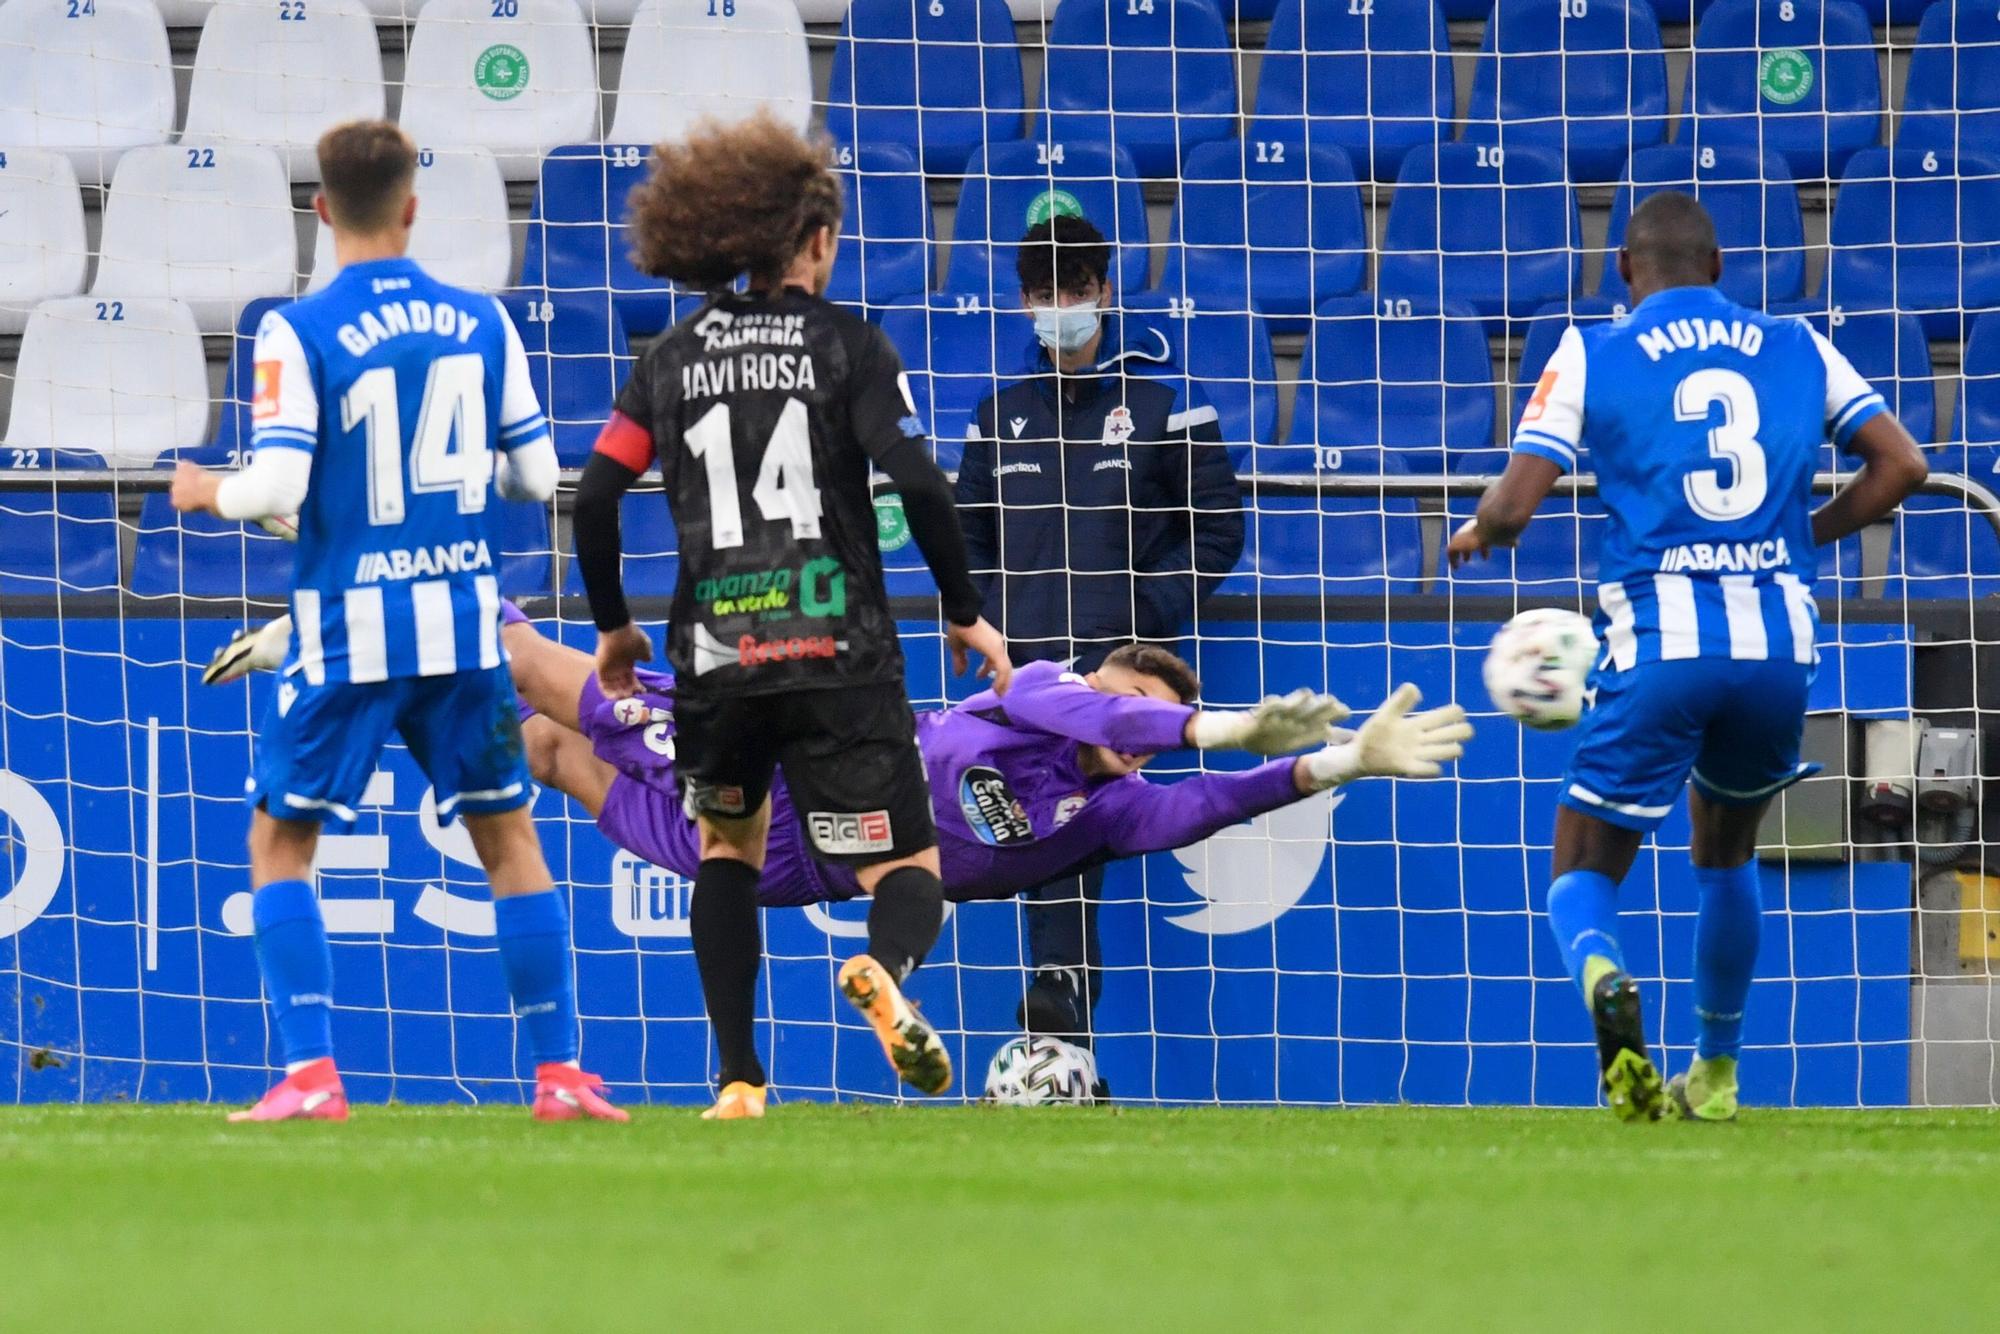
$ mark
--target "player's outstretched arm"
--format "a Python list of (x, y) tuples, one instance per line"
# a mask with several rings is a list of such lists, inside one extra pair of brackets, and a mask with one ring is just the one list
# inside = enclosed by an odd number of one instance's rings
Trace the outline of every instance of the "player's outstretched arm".
[(1320, 792), (1363, 777), (1382, 776), (1421, 779), (1440, 776), (1443, 764), (1460, 758), (1473, 731), (1461, 706), (1454, 704), (1416, 714), (1410, 712), (1422, 699), (1417, 686), (1405, 683), (1350, 737), (1297, 760), (1295, 779), (1301, 792)]
[(1475, 557), (1485, 557), (1493, 547), (1513, 547), (1564, 470), (1560, 465), (1541, 455), (1514, 452), (1502, 476), (1483, 495), (1474, 518), (1462, 525), (1448, 542), (1447, 551), (1451, 566), (1456, 567)]
[(1927, 480), (1928, 465), (1918, 445), (1896, 417), (1885, 410), (1865, 420), (1845, 446), (1863, 461), (1862, 469), (1823, 506), (1813, 513), (1813, 537), (1818, 546), (1828, 546), (1888, 515)]
[(651, 658), (651, 642), (632, 621), (622, 587), (622, 542), (620, 501), (652, 459), (653, 445), (650, 433), (620, 412), (614, 412), (601, 435), (579, 483), (573, 518), (577, 562), (599, 637), (596, 659), (600, 685), (608, 698), (628, 698), (639, 692), (634, 666)]
[(1187, 721), (1185, 737), (1188, 744), (1203, 750), (1230, 749), (1265, 755), (1279, 755), (1326, 742), (1332, 727), (1352, 713), (1337, 697), (1300, 688), (1284, 696), (1268, 696), (1249, 711), (1198, 711)]

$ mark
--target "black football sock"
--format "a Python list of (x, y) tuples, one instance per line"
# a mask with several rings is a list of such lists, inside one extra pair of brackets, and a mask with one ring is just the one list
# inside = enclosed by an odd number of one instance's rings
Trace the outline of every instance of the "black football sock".
[(715, 1033), (721, 1062), (721, 1084), (742, 1081), (760, 1086), (766, 1083), (765, 1071), (757, 1055), (754, 1028), (755, 995), (762, 950), (757, 894), (761, 873), (744, 862), (713, 857), (699, 863), (689, 911), (690, 931), (708, 1015)]
[(938, 877), (922, 867), (906, 866), (890, 872), (877, 884), (867, 919), (869, 953), (901, 983), (917, 968), (937, 940), (943, 921), (942, 885)]

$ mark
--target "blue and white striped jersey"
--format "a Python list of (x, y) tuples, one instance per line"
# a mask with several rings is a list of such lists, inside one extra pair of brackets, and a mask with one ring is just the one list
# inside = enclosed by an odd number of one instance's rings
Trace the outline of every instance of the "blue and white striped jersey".
[(348, 265), (325, 290), (266, 315), (256, 335), (253, 446), (311, 452), (311, 482), (300, 517), (291, 663), (309, 683), (379, 681), (499, 667), (504, 660), (499, 642), (498, 546), (488, 519), (497, 450), (514, 451), (548, 436), (519, 335), (495, 298), (442, 285), (407, 258)]
[(1887, 409), (1884, 402), (1838, 350), (1802, 320), (1777, 318), (1735, 305), (1713, 287), (1677, 287), (1650, 296), (1622, 320), (1566, 330), (1522, 418), (1513, 447), (1572, 469), (1587, 450), (1608, 516), (1600, 564), (1598, 628), (1608, 666), (1617, 671), (1648, 661), (1705, 658), (1815, 662), (1817, 550), (1811, 536), (1811, 484), (1821, 446), (1828, 438), (1843, 449), (1863, 422)]

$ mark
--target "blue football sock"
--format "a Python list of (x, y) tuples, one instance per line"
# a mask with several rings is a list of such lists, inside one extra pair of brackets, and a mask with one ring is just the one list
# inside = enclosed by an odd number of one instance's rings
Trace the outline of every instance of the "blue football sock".
[(1626, 968), (1617, 936), (1618, 914), (1616, 881), (1598, 872), (1577, 869), (1558, 877), (1549, 889), (1547, 910), (1552, 931), (1574, 982), (1589, 1001), (1585, 980), (1585, 963), (1592, 956), (1605, 956), (1620, 972)]
[(579, 1042), (568, 916), (562, 895), (552, 890), (494, 899), (499, 952), (514, 1010), (527, 1030), (530, 1050), (537, 1064), (574, 1061), (578, 1056)]
[(332, 965), (328, 940), (316, 895), (308, 881), (294, 880), (268, 883), (254, 892), (252, 903), (256, 953), (265, 993), (271, 1006), (287, 1065), (320, 1059), (332, 1055), (331, 1022)]
[(1697, 1050), (1700, 1057), (1737, 1056), (1741, 1045), (1744, 1013), (1758, 951), (1761, 931), (1760, 873), (1754, 860), (1728, 869), (1694, 868), (1699, 900), (1694, 952), (1693, 980), (1696, 1011), (1699, 1022)]

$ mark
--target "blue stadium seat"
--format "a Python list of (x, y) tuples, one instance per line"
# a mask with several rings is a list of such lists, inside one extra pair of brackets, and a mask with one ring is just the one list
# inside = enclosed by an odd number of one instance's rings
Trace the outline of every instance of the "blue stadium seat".
[(1044, 100), (1047, 115), (1040, 136), (1058, 141), (1115, 144), (1128, 150), (1138, 171), (1146, 177), (1172, 176), (1194, 146), (1234, 134), (1237, 108), (1235, 56), (1232, 41), (1212, 0), (1063, 0), (1048, 29)]
[(2000, 153), (2000, 9), (1991, 4), (1941, 0), (1924, 12), (1908, 68), (1902, 120), (1897, 141), (1899, 147), (1958, 147), (1979, 152)]
[(1371, 297), (1339, 298), (1318, 310), (1300, 371), (1301, 387), (1290, 436), (1292, 444), (1316, 447), (1312, 455), (1296, 448), (1285, 453), (1301, 459), (1295, 470), (1338, 467), (1350, 451), (1380, 449), (1399, 455), (1414, 472), (1439, 472), (1450, 452), (1491, 448), (1495, 421), (1491, 362), (1485, 333), (1477, 314), (1469, 306), (1411, 300), (1379, 303)]
[[(1918, 443), (1929, 444), (1937, 435), (1936, 394), (1929, 348), (1920, 319), (1909, 314), (1839, 312), (1837, 322), (1821, 302), (1805, 301), (1772, 308), (1772, 313), (1804, 317), (1837, 347), (1883, 396)], [(1851, 470), (1852, 461), (1840, 465)], [(1829, 446), (1828, 465), (1833, 463)]]
[(828, 132), (852, 145), (901, 145), (919, 154), (925, 173), (950, 176), (961, 173), (971, 152), (985, 142), (1015, 139), (1021, 133), (1024, 98), (1021, 61), (1012, 17), (1005, 0), (984, 0), (935, 6), (903, 0), (855, 0), (843, 20), (834, 56), (827, 120)]
[(498, 538), (500, 562), (499, 576), (502, 593), (509, 597), (546, 596), (556, 593), (554, 555), (548, 507), (538, 503), (506, 501), (493, 492), (489, 497), (489, 521)]
[[(1882, 596), (1887, 599), (1968, 599), (2000, 594), (2000, 544), (1984, 514), (1955, 497), (1919, 495), (1905, 500), (1898, 516)], [(1929, 454), (1932, 474), (1957, 474), (2000, 490), (2000, 446), (1983, 441), (1969, 445), (1951, 444)], [(1986, 430), (2000, 431), (1988, 408)], [(2000, 398), (2000, 392), (1988, 390), (1988, 398)]]
[[(0, 593), (50, 596), (92, 592), (115, 592), (120, 582), (119, 541), (115, 499), (110, 492), (88, 493), (74, 491), (56, 492), (52, 480), (45, 489), (0, 491)], [(89, 452), (0, 447), (0, 468), (12, 473), (45, 472), (55, 469), (105, 469), (103, 458)]]
[(1224, 9), (1226, 16), (1238, 23), (1271, 20), (1280, 0), (1233, 0), (1233, 13), (1230, 1), (1225, 0)]
[(536, 290), (506, 292), (500, 298), (523, 341), (537, 395), (550, 421), (558, 456), (565, 466), (581, 466), (588, 458), (633, 363), (623, 326), (607, 294)]
[[(225, 378), (225, 387), (215, 444), (229, 450), (247, 450), (251, 440), (250, 407), (255, 392), (254, 349), (255, 334), (264, 314), (289, 303), (287, 298), (260, 298), (247, 304), (237, 316)], [(238, 461), (234, 456), (224, 456), (232, 467)]]
[(626, 201), (632, 188), (645, 179), (650, 148), (642, 145), (595, 144), (559, 147), (544, 160), (527, 230), (521, 286), (559, 291), (598, 292), (609, 290), (627, 331), (634, 336), (654, 335), (700, 307), (701, 295), (679, 293), (664, 281), (641, 274), (632, 264), (625, 228)]
[(881, 327), (901, 353), (918, 416), (931, 430), (941, 468), (955, 470), (977, 405), (1030, 364), (1035, 344), (1032, 321), (1021, 309), (996, 309), (973, 296), (937, 296), (926, 307), (893, 309), (885, 315)]
[[(670, 597), (674, 593), (678, 576), (677, 540), (665, 498), (658, 490), (642, 491), (634, 489), (621, 500), (622, 569), (625, 592), (631, 596)], [(584, 593), (579, 564), (572, 550), (563, 584), (564, 595), (579, 596)], [(657, 481), (657, 470), (648, 473), (649, 479)]]
[(1237, 311), (1213, 312), (1179, 298), (1155, 293), (1125, 299), (1126, 319), (1160, 330), (1173, 350), (1173, 366), (1198, 386), (1218, 412), (1221, 431), (1239, 471), (1257, 470), (1257, 446), (1271, 446), (1275, 440), (1278, 410), (1277, 381), (1269, 329), (1262, 315)]
[(955, 292), (977, 293), (985, 301), (1010, 308), (1020, 302), (1015, 260), (1019, 239), (1034, 225), (1056, 212), (1081, 214), (1117, 245), (1112, 277), (1120, 292), (1138, 292), (1146, 287), (1149, 237), (1144, 196), (1129, 154), (1100, 144), (1037, 141), (992, 144), (972, 157), (956, 211), (946, 289)]
[(1564, 179), (1561, 161), (1548, 152), (1526, 148), (1502, 149), (1466, 143), (1442, 145), (1435, 155), (1413, 155), (1406, 160), (1391, 203), (1377, 279), (1377, 290), (1384, 296), (1463, 301), (1495, 323), (1494, 332), (1501, 332), (1506, 318), (1525, 318), (1543, 305), (1567, 297), (1579, 283), (1582, 234), (1575, 197)]
[(1306, 148), (1302, 140), (1279, 139), (1207, 143), (1189, 155), (1172, 233), (1180, 244), (1171, 248), (1159, 291), (1193, 300), (1205, 309), (1234, 311), (1261, 310), (1283, 333), (1302, 330), (1320, 303), (1358, 290), (1365, 280), (1370, 236), (1352, 169), (1342, 150), (1329, 147)]
[(1725, 259), (1720, 289), (1734, 301), (1762, 310), (1774, 302), (1797, 300), (1803, 293), (1805, 237), (1798, 192), (1778, 153), (1745, 147), (1682, 143), (1640, 151), (1631, 158), (1626, 181), (1615, 194), (1606, 247), (1606, 266), (1599, 292), (1614, 302), (1626, 302), (1630, 296), (1617, 270), (1615, 253), (1622, 243), (1631, 211), (1647, 197), (1664, 189), (1696, 194), (1712, 216)]
[(1303, 133), (1314, 146), (1332, 144), (1345, 150), (1359, 173), (1392, 182), (1411, 149), (1428, 149), (1449, 136), (1455, 103), (1448, 29), (1437, 5), (1405, 0), (1375, 6), (1372, 12), (1355, 14), (1352, 6), (1315, 0), (1283, 0), (1274, 16), (1260, 70), (1250, 139), (1278, 137), (1266, 122), (1305, 122), (1305, 130), (1290, 129), (1289, 138)]
[(840, 232), (841, 242), (827, 299), (860, 307), (872, 319), (888, 307), (915, 298), (918, 305), (930, 286), (932, 218), (925, 178), (912, 151), (897, 144), (844, 147), (839, 154), (839, 170), (846, 204)]
[(1826, 302), (1856, 313), (1895, 311), (1920, 314), (1930, 339), (1959, 339), (1962, 314), (2000, 306), (2000, 166), (2000, 159), (1928, 149), (1866, 149), (1851, 158), (1829, 222), (1831, 253), (1821, 295)]
[(1318, 497), (1261, 497), (1246, 514), (1245, 551), (1239, 567), (1221, 585), (1218, 592), (1264, 597), (1379, 596), (1413, 594), (1422, 590), (1424, 555), (1421, 528), (1414, 502), (1408, 498)]
[(1878, 143), (1883, 99), (1873, 33), (1866, 13), (1849, 0), (1718, 0), (1699, 25), (1684, 105), (1703, 145), (1736, 145), (1781, 154), (1794, 175), (1803, 178), (1838, 177), (1855, 151)]
[[(250, 523), (175, 513), (165, 492), (148, 493), (141, 505), (130, 583), (131, 592), (145, 596), (186, 596), (200, 598), (286, 597), (292, 589), (295, 547)], [(160, 466), (170, 468), (178, 458), (211, 467), (233, 469), (245, 461), (240, 448), (209, 447), (179, 451), (162, 458)]]
[(1616, 181), (1630, 152), (1664, 142), (1667, 110), (1666, 68), (1657, 21), (1646, 0), (1589, 0), (1587, 6), (1571, 0), (1497, 0), (1478, 61), (1464, 137), (1467, 142), (1551, 149), (1563, 158), (1574, 181)]
[[(1455, 571), (1450, 570), (1443, 552), (1439, 553), (1438, 573), (1458, 594), (1572, 600), (1593, 599), (1606, 512), (1594, 497), (1571, 498), (1557, 495), (1545, 500), (1514, 550), (1494, 549), (1487, 559), (1470, 561)], [(1446, 532), (1453, 531), (1473, 514), (1477, 500), (1455, 498), (1449, 503)]]
[(1443, 0), (1443, 13), (1448, 20), (1483, 20), (1488, 17), (1492, 8), (1493, 0)]
[[(1584, 326), (1623, 316), (1627, 308), (1602, 296), (1584, 296), (1565, 303), (1554, 303), (1537, 311), (1528, 325), (1517, 373), (1514, 380), (1515, 390), (1508, 409), (1510, 436), (1563, 333), (1573, 324)], [(1491, 459), (1470, 460), (1462, 470), (1494, 473), (1498, 468), (1477, 466), (1496, 462)], [(1588, 454), (1579, 459), (1580, 468), (1588, 469)], [(1504, 457), (1497, 460), (1504, 466)]]

